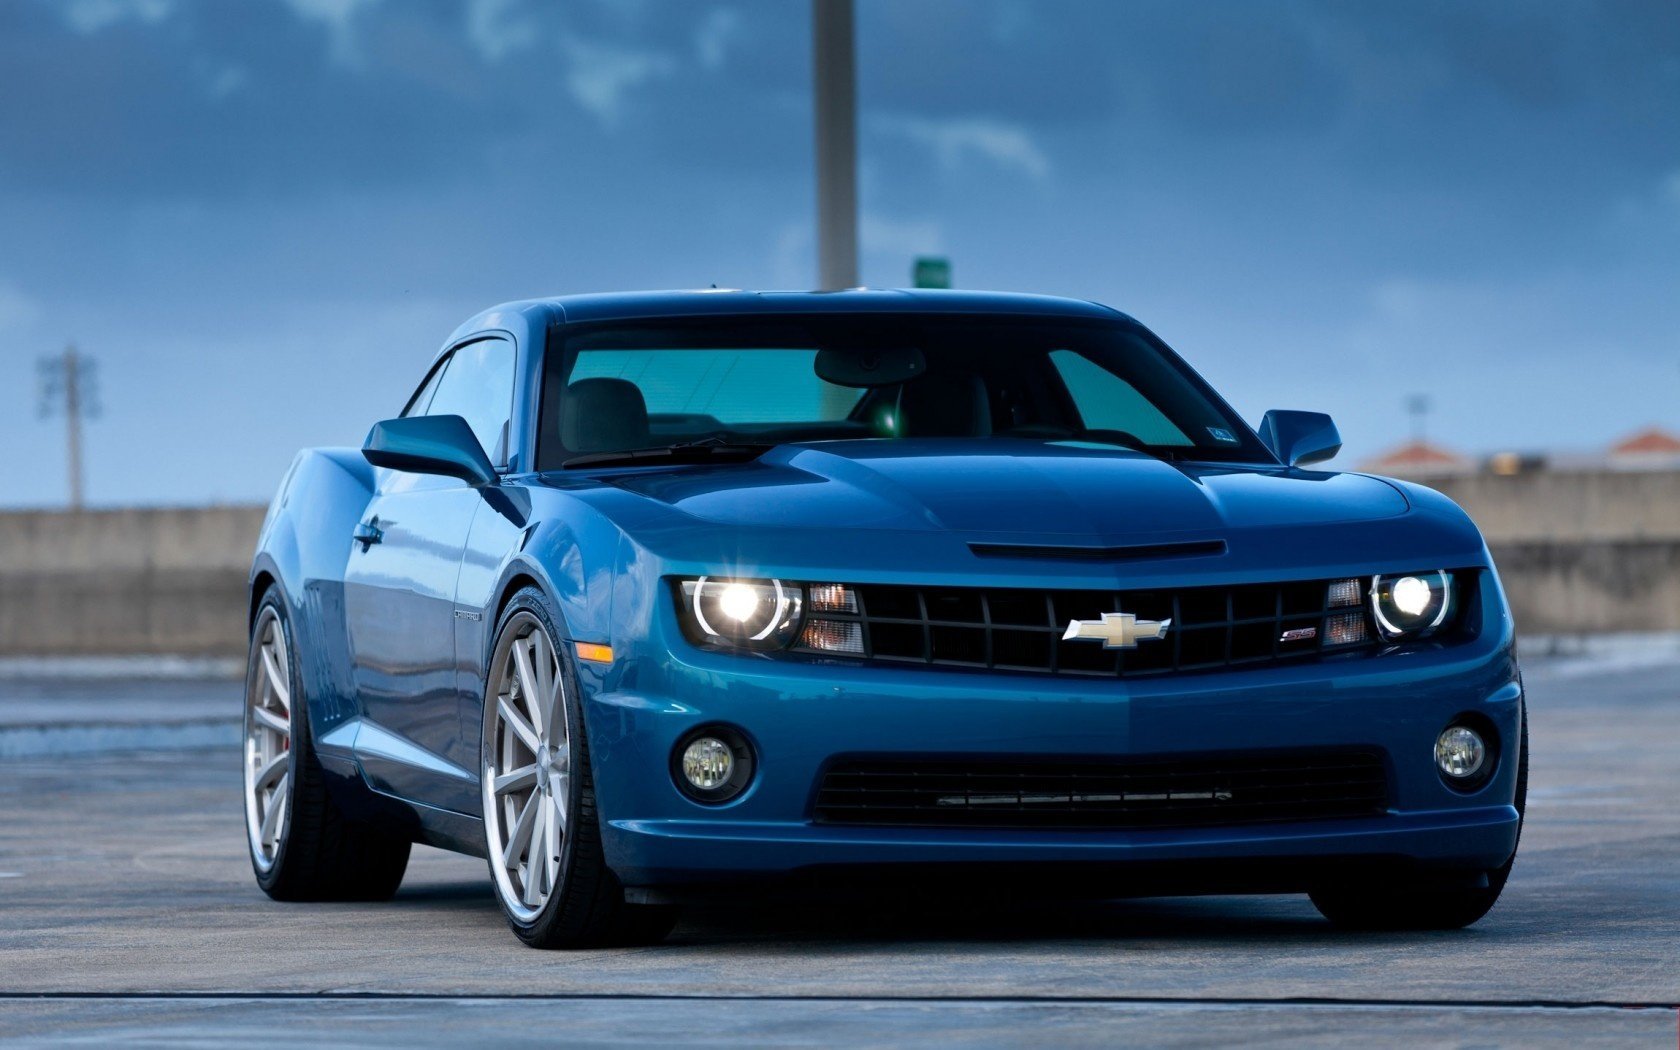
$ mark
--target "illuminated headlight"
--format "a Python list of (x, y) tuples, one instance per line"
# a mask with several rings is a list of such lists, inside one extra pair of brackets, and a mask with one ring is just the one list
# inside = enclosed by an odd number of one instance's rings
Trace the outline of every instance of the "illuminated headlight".
[(1454, 585), (1452, 577), (1444, 571), (1433, 570), (1425, 572), (1379, 576), (1373, 578), (1370, 592), (1373, 611), (1378, 627), (1385, 639), (1392, 640), (1421, 638), (1430, 634), (1447, 621), (1454, 604)]
[(797, 634), (803, 610), (803, 591), (799, 586), (776, 580), (737, 579), (708, 576), (682, 582), (683, 610), (693, 626), (707, 639), (746, 648), (761, 649), (783, 649)]

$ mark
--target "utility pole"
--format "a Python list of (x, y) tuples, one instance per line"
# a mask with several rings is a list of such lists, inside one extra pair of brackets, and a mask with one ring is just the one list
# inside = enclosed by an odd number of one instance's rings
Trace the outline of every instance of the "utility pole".
[(1407, 411), (1411, 418), (1412, 441), (1421, 445), (1426, 439), (1426, 419), (1431, 407), (1431, 402), (1428, 394), (1410, 394), (1406, 400)]
[(83, 509), (82, 426), (84, 419), (97, 417), (99, 409), (97, 394), (97, 362), (81, 355), (72, 344), (59, 355), (38, 360), (40, 384), (40, 413), (44, 418), (62, 410), (66, 420), (68, 487), (70, 510)]
[(813, 0), (812, 12), (818, 218), (819, 287), (827, 291), (858, 286), (858, 232), (856, 176), (855, 56), (853, 0)]

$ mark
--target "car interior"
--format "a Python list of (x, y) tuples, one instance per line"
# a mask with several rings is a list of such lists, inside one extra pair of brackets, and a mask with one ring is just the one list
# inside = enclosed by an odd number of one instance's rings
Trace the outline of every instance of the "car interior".
[[(1218, 448), (1224, 459), (1246, 459), (1254, 453), (1228, 417), (1151, 350), (1130, 356), (1124, 377), (1099, 352), (1054, 346), (944, 344), (921, 348), (887, 347), (806, 349), (736, 347), (588, 348), (566, 368), (551, 368), (544, 384), (541, 469), (556, 469), (579, 457), (674, 446), (771, 446), (784, 443), (857, 439), (1014, 438), (1102, 443), (1181, 458), (1197, 448)], [(782, 356), (773, 369), (766, 364), (773, 354)]]

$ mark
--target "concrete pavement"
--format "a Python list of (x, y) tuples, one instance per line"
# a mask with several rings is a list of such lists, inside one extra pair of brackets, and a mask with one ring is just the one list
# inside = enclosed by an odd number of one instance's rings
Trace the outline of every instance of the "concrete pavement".
[(235, 660), (194, 661), (141, 659), (0, 660), (0, 761), (43, 756), (85, 756), (95, 753), (140, 749), (238, 748), (243, 667)]
[(280, 905), (256, 891), (244, 852), (233, 749), (5, 759), (0, 765), (0, 1042), (277, 1043), (311, 1039), (412, 1046), (476, 1041), (612, 1043), (883, 1044), (942, 1038), (973, 1044), (1156, 1042), (1183, 1045), (1259, 1042), (1344, 1045), (1362, 1037), (1449, 1045), (1622, 1043), (1674, 1046), (1680, 993), (1680, 781), (1680, 668), (1670, 662), (1623, 668), (1579, 662), (1535, 665), (1529, 674), (1533, 751), (1531, 817), (1506, 898), (1482, 924), (1459, 933), (1353, 935), (1331, 931), (1303, 897), (1174, 899), (1086, 905), (1026, 901), (1008, 914), (980, 911), (888, 915), (854, 909), (715, 909), (690, 915), (664, 947), (564, 954), (524, 950), (506, 930), (490, 895), (483, 862), (418, 848), (398, 899), (381, 905)]

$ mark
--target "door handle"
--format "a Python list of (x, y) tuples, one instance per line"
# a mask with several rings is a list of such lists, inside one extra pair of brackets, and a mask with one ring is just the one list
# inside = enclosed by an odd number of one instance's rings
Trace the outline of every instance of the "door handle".
[(364, 553), (374, 544), (379, 543), (383, 540), (383, 533), (378, 524), (379, 520), (376, 516), (367, 521), (359, 523), (353, 531), (353, 541), (360, 543)]

